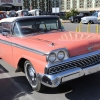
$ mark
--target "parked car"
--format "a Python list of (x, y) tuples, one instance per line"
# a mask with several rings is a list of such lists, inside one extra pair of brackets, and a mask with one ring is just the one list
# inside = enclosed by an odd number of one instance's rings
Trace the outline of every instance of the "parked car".
[(63, 26), (62, 25), (58, 16), (52, 16), (34, 16), (18, 17), (6, 18), (1, 20), (0, 23), (0, 30), (1, 28), (0, 37), (0, 58), (4, 60), (14, 67), (16, 68), (16, 72), (22, 71), (25, 72), (26, 77), (28, 81), (32, 87), (35, 91), (42, 91), (46, 86), (49, 87), (53, 88), (57, 87), (61, 84), (70, 80), (74, 79), (100, 71), (100, 35), (96, 34), (91, 34), (79, 32), (65, 31)]
[(31, 13), (30, 15), (28, 10), (18, 10), (17, 12), (16, 10), (16, 15), (20, 17), (23, 16), (31, 16)]
[(17, 15), (16, 16), (16, 11), (9, 11), (9, 12), (8, 16), (11, 17), (16, 17)]
[(98, 12), (95, 12), (91, 15), (93, 16), (89, 16), (81, 18), (81, 22), (85, 24), (85, 23), (96, 24), (98, 23), (98, 18), (97, 20), (98, 16)]
[(29, 13), (29, 14), (33, 16), (37, 16), (41, 15), (43, 11), (40, 9), (32, 9), (34, 10), (30, 10)]
[(84, 13), (79, 13), (79, 15), (75, 16), (71, 16), (69, 19), (70, 22), (73, 23), (80, 23), (81, 22), (81, 18), (85, 16), (90, 16), (92, 14), (89, 12), (82, 12)]
[(4, 18), (7, 18), (6, 13), (5, 11), (0, 11), (0, 20)]

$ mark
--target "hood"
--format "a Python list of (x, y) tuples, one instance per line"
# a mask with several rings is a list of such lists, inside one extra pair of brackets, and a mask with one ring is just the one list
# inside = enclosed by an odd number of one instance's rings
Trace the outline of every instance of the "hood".
[[(95, 50), (99, 50), (100, 44), (100, 37), (97, 36), (99, 35), (94, 34), (96, 35), (92, 34), (85, 33), (69, 32), (56, 32), (58, 33), (54, 32), (50, 32), (50, 35), (49, 33), (35, 36), (29, 38), (29, 40), (33, 40), (38, 41), (42, 49), (42, 44), (43, 45), (45, 45), (45, 48), (43, 47), (45, 49), (48, 49), (52, 44), (52, 49), (54, 45), (55, 47), (59, 48), (61, 46), (66, 48), (69, 52), (70, 57), (79, 55), (84, 54), (95, 51)], [(93, 47), (90, 51), (89, 47), (90, 48)]]
[(95, 16), (89, 16), (81, 18), (84, 19), (84, 18), (87, 19), (94, 18), (98, 18)]

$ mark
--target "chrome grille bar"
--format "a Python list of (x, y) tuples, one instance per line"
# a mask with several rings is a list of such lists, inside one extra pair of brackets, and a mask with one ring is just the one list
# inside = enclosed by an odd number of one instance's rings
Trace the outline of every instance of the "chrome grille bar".
[(70, 69), (78, 67), (82, 68), (86, 68), (90, 66), (95, 65), (100, 63), (100, 54), (97, 54), (83, 58), (74, 60), (75, 61), (70, 61), (66, 63), (61, 64), (50, 67), (49, 70), (48, 74), (53, 74), (57, 73)]

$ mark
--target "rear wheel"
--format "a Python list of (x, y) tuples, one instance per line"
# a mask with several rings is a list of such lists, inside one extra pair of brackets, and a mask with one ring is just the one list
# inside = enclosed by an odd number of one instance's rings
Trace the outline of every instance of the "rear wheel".
[(79, 23), (80, 22), (79, 19), (75, 19), (74, 21), (75, 23)]
[(44, 90), (45, 88), (46, 87), (42, 84), (40, 84), (42, 83), (38, 80), (37, 75), (34, 68), (33, 67), (31, 63), (27, 60), (26, 60), (24, 64), (24, 68), (26, 77), (29, 83), (33, 89), (34, 90), (40, 92)]
[(74, 21), (71, 21), (69, 22), (74, 23)]

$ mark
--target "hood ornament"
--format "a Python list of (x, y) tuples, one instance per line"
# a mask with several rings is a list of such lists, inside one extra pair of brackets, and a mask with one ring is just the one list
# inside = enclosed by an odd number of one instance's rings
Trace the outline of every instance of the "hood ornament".
[(50, 44), (53, 46), (56, 44), (52, 43)]

